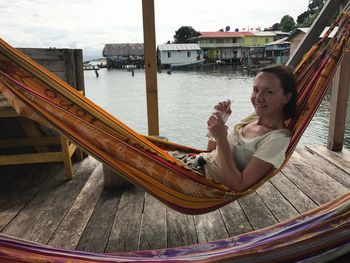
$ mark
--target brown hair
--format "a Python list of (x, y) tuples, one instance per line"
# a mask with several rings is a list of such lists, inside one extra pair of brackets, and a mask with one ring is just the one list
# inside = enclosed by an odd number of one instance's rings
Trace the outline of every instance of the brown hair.
[(285, 119), (288, 119), (294, 117), (296, 112), (296, 99), (297, 95), (296, 84), (296, 79), (292, 68), (288, 66), (283, 65), (279, 65), (275, 64), (277, 65), (273, 65), (262, 68), (260, 71), (261, 72), (274, 74), (280, 81), (284, 94), (286, 95), (290, 93), (292, 94), (290, 101), (284, 106), (283, 111), (283, 112)]

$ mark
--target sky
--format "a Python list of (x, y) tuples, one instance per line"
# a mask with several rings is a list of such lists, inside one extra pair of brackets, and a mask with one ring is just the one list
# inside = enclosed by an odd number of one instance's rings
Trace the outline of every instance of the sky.
[[(102, 57), (102, 51), (105, 44), (110, 43), (143, 43), (142, 0), (61, 0), (57, 1), (43, 0), (0, 0), (0, 6), (1, 14), (0, 18), (1, 38), (13, 46), (31, 48), (76, 48), (83, 49), (84, 60)], [(267, 28), (280, 21), (284, 15), (290, 15), (296, 20), (298, 15), (307, 10), (308, 0), (218, 0), (214, 1), (202, 0), (154, 0), (155, 11), (156, 45), (172, 41), (176, 30), (183, 26), (191, 26), (198, 31), (217, 31), (222, 28), (230, 27), (232, 32), (236, 27), (241, 31), (245, 28)]]

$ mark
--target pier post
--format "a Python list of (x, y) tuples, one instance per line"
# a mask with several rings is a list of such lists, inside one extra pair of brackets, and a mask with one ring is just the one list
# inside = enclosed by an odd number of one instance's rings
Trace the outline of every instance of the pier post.
[(349, 40), (345, 48), (344, 55), (343, 59), (333, 79), (332, 86), (332, 94), (330, 114), (330, 122), (328, 136), (327, 149), (334, 151), (341, 151), (343, 148), (346, 120), (347, 106), (349, 93), (350, 83), (350, 43)]
[(159, 135), (159, 128), (158, 105), (157, 78), (157, 64), (156, 55), (155, 32), (154, 3), (154, 0), (142, 0), (143, 20), (144, 44), (144, 58), (146, 78), (146, 88), (147, 104), (148, 126), (148, 135)]

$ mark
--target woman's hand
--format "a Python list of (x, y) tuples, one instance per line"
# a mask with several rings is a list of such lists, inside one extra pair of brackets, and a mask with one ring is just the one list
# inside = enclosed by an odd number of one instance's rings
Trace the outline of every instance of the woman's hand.
[(231, 100), (228, 99), (228, 100), (220, 102), (214, 106), (214, 112), (220, 112), (223, 118), (225, 124), (228, 118), (231, 114), (232, 113), (231, 108)]
[(207, 123), (209, 132), (210, 132), (212, 136), (216, 141), (222, 138), (226, 138), (227, 136), (227, 127), (224, 122), (221, 115), (223, 114), (218, 111), (216, 111), (210, 116)]

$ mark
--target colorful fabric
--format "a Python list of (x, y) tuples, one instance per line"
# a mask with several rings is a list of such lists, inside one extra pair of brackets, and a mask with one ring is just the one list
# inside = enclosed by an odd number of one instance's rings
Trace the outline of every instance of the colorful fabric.
[[(280, 170), (274, 169), (262, 180), (244, 192), (234, 192), (224, 185), (218, 183), (207, 177), (200, 176), (199, 172), (190, 169), (180, 161), (169, 154), (168, 150), (178, 150), (183, 152), (198, 153), (203, 151), (172, 143), (143, 136), (134, 131), (92, 102), (53, 74), (1, 40), (0, 45), (0, 90), (17, 112), (29, 117), (46, 125), (51, 125), (73, 142), (90, 154), (108, 165), (134, 183), (177, 211), (192, 214), (205, 213), (219, 208), (254, 191)], [(296, 70), (298, 89), (298, 115), (287, 124), (288, 129), (292, 131), (292, 136), (286, 157), (287, 161), (325, 94), (328, 86), (342, 57), (344, 47), (349, 38), (349, 13), (343, 13), (331, 28), (329, 32), (338, 24), (339, 29), (336, 35), (329, 41), (327, 33), (306, 55), (301, 64)]]
[(216, 262), (220, 261), (245, 263), (250, 262), (261, 263), (272, 262), (323, 262), (350, 252), (350, 192), (342, 197), (297, 217), (261, 230), (254, 231), (249, 233), (211, 242), (181, 247), (147, 251), (142, 251), (108, 254), (100, 254), (87, 252), (75, 251), (54, 248), (6, 236), (0, 234), (0, 262), (58, 262), (62, 263), (103, 262)]
[[(195, 153), (202, 152), (195, 149), (144, 136), (138, 134), (90, 101), (51, 73), (0, 39), (0, 90), (18, 112), (47, 125), (54, 127), (92, 155), (101, 160), (135, 183), (154, 195), (163, 202), (179, 211), (196, 214), (214, 210), (253, 191), (279, 171), (274, 170), (261, 182), (241, 194), (232, 192), (226, 187), (198, 174), (184, 165), (165, 151), (176, 150)], [(350, 192), (341, 197), (325, 205), (282, 223), (260, 230), (222, 240), (190, 246), (150, 251), (112, 254), (98, 254), (52, 248), (0, 235), (0, 262), (123, 262), (127, 261), (148, 262), (166, 261), (171, 262), (214, 261), (245, 262), (280, 262), (305, 261), (319, 258), (330, 259), (334, 256), (350, 252)], [(325, 94), (328, 86), (342, 57), (344, 46), (349, 45), (350, 23), (349, 4), (338, 18), (328, 32), (306, 55), (295, 71), (298, 81), (298, 116), (288, 123), (288, 127), (292, 132), (292, 138), (287, 153), (287, 161)], [(328, 37), (336, 25), (340, 27), (337, 33), (330, 41)]]

